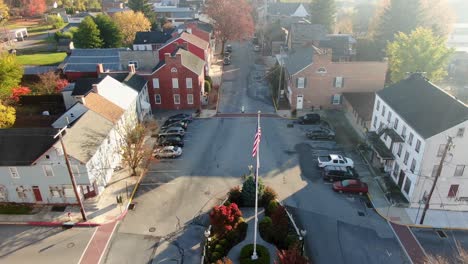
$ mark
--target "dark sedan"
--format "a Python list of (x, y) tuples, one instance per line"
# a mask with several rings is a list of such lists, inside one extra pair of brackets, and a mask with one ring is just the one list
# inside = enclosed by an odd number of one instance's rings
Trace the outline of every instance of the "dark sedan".
[(161, 146), (171, 146), (184, 147), (184, 142), (182, 138), (177, 136), (169, 136), (165, 137), (160, 137), (158, 140), (158, 145)]
[(329, 139), (331, 140), (335, 138), (335, 132), (327, 128), (321, 127), (316, 127), (318, 128), (311, 129), (306, 132), (306, 136), (310, 139), (314, 139), (312, 140), (319, 139)]
[(166, 122), (168, 121), (172, 122), (177, 121), (186, 121), (191, 122), (193, 118), (192, 119), (192, 115), (186, 114), (180, 113), (182, 114), (177, 114), (169, 117)]

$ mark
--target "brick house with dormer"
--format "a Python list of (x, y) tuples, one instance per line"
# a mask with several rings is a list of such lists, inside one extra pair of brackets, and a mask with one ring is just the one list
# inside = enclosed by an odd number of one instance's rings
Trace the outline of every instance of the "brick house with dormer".
[(172, 109), (176, 110), (183, 109), (200, 109), (202, 101), (206, 99), (204, 88), (204, 71), (205, 63), (203, 60), (186, 50), (180, 48), (172, 53), (166, 53), (163, 58), (150, 74), (141, 74), (147, 81), (148, 79), (150, 102), (153, 109)]

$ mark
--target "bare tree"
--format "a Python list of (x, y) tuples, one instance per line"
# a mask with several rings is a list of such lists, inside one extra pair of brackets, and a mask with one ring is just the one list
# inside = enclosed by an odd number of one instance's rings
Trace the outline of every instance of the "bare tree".
[(468, 263), (468, 251), (462, 247), (460, 243), (457, 240), (456, 245), (456, 247), (458, 254), (457, 254), (451, 258), (453, 259), (447, 259), (446, 257), (440, 256), (436, 256), (432, 255), (428, 256), (426, 262), (424, 263), (433, 264), (447, 264), (458, 263), (462, 264), (464, 263)]
[(151, 147), (145, 144), (145, 137), (147, 134), (148, 130), (143, 124), (138, 124), (133, 127), (128, 126), (123, 130), (124, 134), (122, 138), (122, 146), (121, 144), (122, 158), (123, 162), (130, 167), (132, 171), (132, 175), (136, 175), (138, 173), (136, 171), (138, 167), (145, 159), (149, 158), (152, 152)]

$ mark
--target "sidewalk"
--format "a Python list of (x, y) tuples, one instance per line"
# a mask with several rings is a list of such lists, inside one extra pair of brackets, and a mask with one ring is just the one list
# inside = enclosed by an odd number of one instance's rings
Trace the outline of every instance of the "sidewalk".
[[(241, 250), (244, 246), (249, 244), (253, 244), (254, 240), (254, 236), (255, 220), (254, 216), (255, 214), (255, 208), (247, 208), (243, 207), (245, 208), (240, 208), (243, 214), (244, 219), (248, 223), (248, 227), (246, 239), (235, 246), (230, 250), (227, 256), (234, 264), (239, 264), (239, 258)], [(272, 264), (276, 259), (276, 254), (277, 250), (275, 246), (271, 244), (264, 241), (261, 237), (257, 228), (257, 244), (265, 247), (269, 250), (270, 256), (270, 263)], [(258, 214), (258, 222), (260, 223), (261, 219), (263, 219), (264, 213), (263, 208)]]

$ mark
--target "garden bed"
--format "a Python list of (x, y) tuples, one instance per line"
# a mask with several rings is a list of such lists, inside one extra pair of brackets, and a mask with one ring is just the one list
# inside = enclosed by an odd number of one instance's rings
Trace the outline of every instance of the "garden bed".
[(32, 214), (32, 212), (34, 208), (32, 205), (22, 204), (17, 204), (8, 203), (4, 204), (0, 204), (0, 214), (19, 215)]

